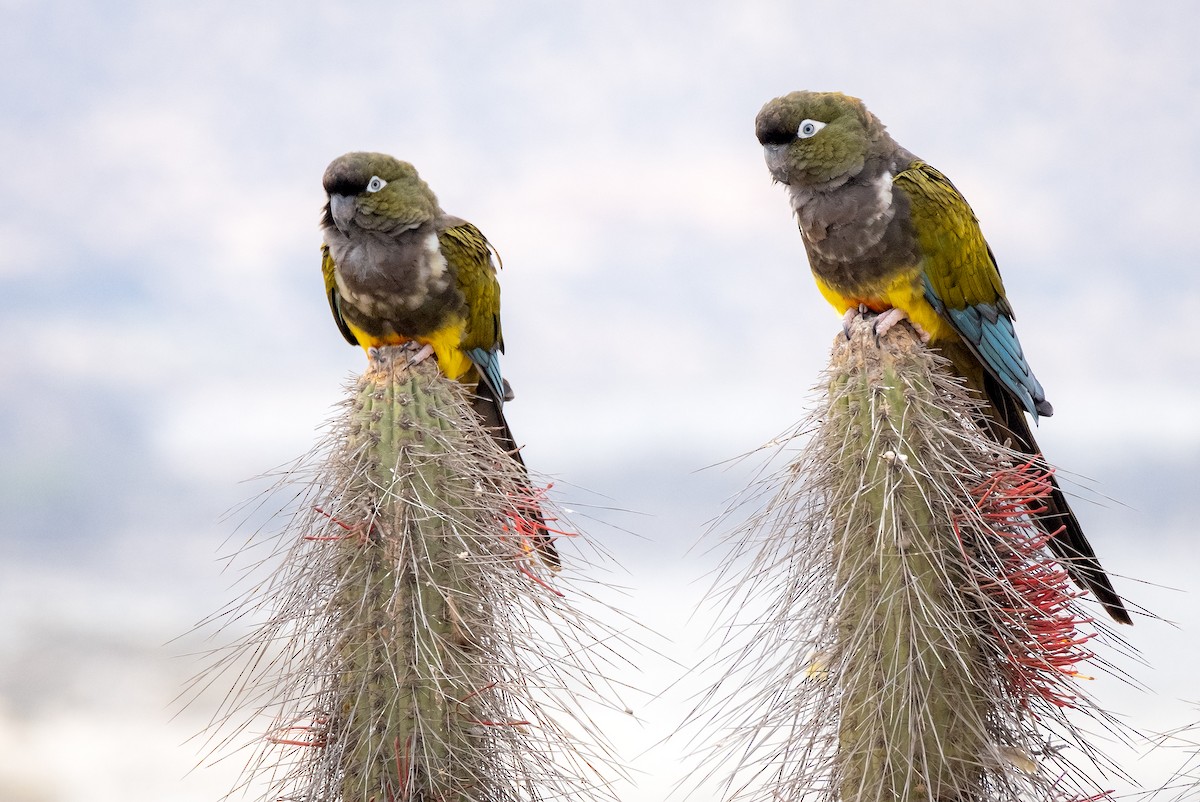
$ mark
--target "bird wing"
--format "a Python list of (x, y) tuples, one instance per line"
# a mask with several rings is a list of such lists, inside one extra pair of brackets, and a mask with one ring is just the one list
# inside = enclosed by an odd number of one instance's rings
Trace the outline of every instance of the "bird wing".
[[(1053, 411), (1026, 361), (1013, 326), (1011, 308), (1007, 302), (998, 267), (968, 203), (946, 177), (925, 163), (915, 162), (894, 178), (894, 186), (903, 191), (910, 202), (912, 221), (923, 257), (925, 298), (961, 337), (961, 343), (944, 343), (943, 352), (956, 366), (967, 360), (979, 363), (987, 372), (979, 388), (992, 403), (986, 422), (997, 442), (1014, 441), (1014, 447), (1036, 456), (1037, 464), (1047, 470), (1024, 413), (1050, 415)], [(1132, 622), (1051, 471), (1051, 489), (1043, 511), (1035, 516), (1039, 526), (1052, 536), (1048, 543), (1076, 583), (1091, 590), (1117, 622), (1128, 624)]]
[(504, 349), (500, 318), (500, 289), (495, 267), (492, 260), (493, 248), (477, 227), (458, 218), (447, 218), (445, 226), (440, 229), (438, 237), (443, 254), (456, 273), (458, 287), (466, 302), (466, 318), (460, 346), (478, 370), (482, 379), (499, 403), (512, 396), (500, 372), (499, 355)]
[(928, 164), (916, 160), (894, 178), (894, 187), (903, 193), (909, 201), (913, 226), (923, 257), (925, 298), (954, 329), (992, 377), (1033, 416), (1053, 414), (1043, 389), (1029, 367), (1014, 328), (1012, 310), (1007, 300), (998, 267), (971, 208), (949, 179)]
[(336, 264), (327, 245), (322, 245), (322, 271), (327, 299), (338, 329), (350, 345), (360, 345), (357, 338), (350, 328), (341, 311), (341, 298), (337, 288), (335, 276)]
[[(458, 287), (466, 302), (466, 319), (462, 337), (462, 348), (479, 372), (481, 380), (477, 387), (473, 406), (502, 450), (509, 454), (527, 475), (525, 463), (503, 412), (503, 402), (512, 399), (512, 391), (500, 373), (499, 355), (504, 349), (500, 318), (500, 288), (493, 259), (494, 248), (476, 226), (457, 218), (447, 217), (438, 235), (442, 253), (456, 272)], [(530, 487), (528, 497), (520, 503), (518, 530), (526, 533), (542, 562), (553, 571), (561, 569), (561, 561), (535, 494)]]

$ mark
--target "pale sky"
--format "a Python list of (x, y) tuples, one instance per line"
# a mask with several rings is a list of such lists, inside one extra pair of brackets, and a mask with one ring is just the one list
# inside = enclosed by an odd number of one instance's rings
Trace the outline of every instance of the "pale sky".
[[(193, 711), (172, 719), (171, 699), (194, 667), (165, 643), (230, 598), (217, 556), (235, 524), (221, 515), (256, 490), (244, 481), (306, 452), (364, 356), (339, 338), (318, 278), (323, 167), (346, 150), (382, 150), (414, 163), (450, 212), (476, 222), (502, 253), (506, 375), (517, 391), (509, 416), (530, 466), (554, 478), (565, 503), (618, 508), (579, 522), (624, 564), (625, 606), (673, 641), (671, 656), (687, 665), (708, 627), (697, 607), (718, 554), (690, 548), (747, 478), (746, 469), (703, 469), (752, 450), (803, 417), (839, 321), (814, 288), (783, 189), (772, 185), (754, 136), (754, 116), (765, 101), (795, 89), (839, 90), (862, 97), (899, 142), (949, 175), (973, 205), (1000, 263), (1026, 352), (1057, 411), (1037, 432), (1050, 459), (1087, 482), (1079, 517), (1122, 593), (1179, 626), (1144, 621), (1124, 634), (1150, 664), (1124, 666), (1148, 692), (1099, 678), (1091, 692), (1135, 726), (1160, 731), (1193, 722), (1200, 622), (1194, 520), (1200, 477), (1200, 352), (1190, 314), (1200, 303), (1194, 194), (1200, 182), (1200, 13), (1191, 2), (847, 2), (356, 2), (74, 3), (0, 0), (0, 40), (8, 65), (0, 79), (0, 349), (0, 752), (0, 798), (17, 802), (214, 798), (228, 789), (229, 765), (183, 775), (198, 758)], [(644, 753), (675, 727), (688, 701), (666, 693), (637, 712), (641, 725), (617, 733), (640, 780), (622, 799), (657, 800), (685, 773), (676, 742)], [(1143, 782), (1161, 782), (1183, 755), (1144, 746), (1118, 755)], [(647, 653), (642, 681), (655, 694), (677, 677), (680, 668)]]

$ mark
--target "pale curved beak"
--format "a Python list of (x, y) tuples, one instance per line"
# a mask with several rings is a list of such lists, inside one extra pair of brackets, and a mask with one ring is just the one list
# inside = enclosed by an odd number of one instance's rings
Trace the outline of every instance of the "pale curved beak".
[(774, 179), (780, 183), (787, 184), (787, 154), (788, 144), (769, 144), (764, 146), (764, 153), (767, 166)]
[(349, 235), (349, 227), (356, 213), (355, 197), (345, 195), (333, 194), (329, 196), (331, 215), (337, 228), (344, 235)]

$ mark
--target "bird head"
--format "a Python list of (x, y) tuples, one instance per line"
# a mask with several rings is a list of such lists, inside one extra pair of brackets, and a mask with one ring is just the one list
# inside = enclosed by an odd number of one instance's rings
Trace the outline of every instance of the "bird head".
[(838, 186), (860, 172), (872, 150), (881, 139), (887, 139), (882, 123), (870, 113), (859, 99), (838, 93), (798, 91), (766, 102), (756, 119), (756, 135), (763, 147), (770, 172), (776, 181), (794, 187), (811, 187)]
[(418, 226), (437, 217), (441, 213), (436, 197), (411, 164), (381, 153), (353, 152), (339, 157), (328, 166), (323, 177), (323, 185), (329, 199), (324, 210), (323, 225), (333, 225), (344, 235), (348, 235), (352, 225), (364, 229), (394, 233)]

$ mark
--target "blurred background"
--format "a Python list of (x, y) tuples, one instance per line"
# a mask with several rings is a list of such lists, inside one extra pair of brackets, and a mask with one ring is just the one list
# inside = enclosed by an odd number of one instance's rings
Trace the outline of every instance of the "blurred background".
[[(1142, 784), (1159, 785), (1187, 760), (1186, 750), (1154, 747), (1149, 736), (1196, 722), (1200, 566), (1194, 529), (1200, 484), (1200, 348), (1192, 318), (1200, 304), (1196, 199), (1200, 176), (1200, 10), (1191, 2), (807, 2), (799, 0), (720, 2), (302, 2), (106, 3), (0, 0), (0, 242), (0, 798), (7, 802), (216, 800), (234, 784), (239, 757), (208, 766), (195, 739), (222, 696), (219, 687), (183, 709), (174, 699), (199, 666), (193, 625), (232, 599), (234, 575), (218, 561), (248, 534), (229, 510), (264, 488), (253, 478), (308, 451), (364, 357), (337, 335), (318, 278), (322, 169), (345, 150), (383, 150), (415, 163), (449, 211), (479, 224), (503, 255), (505, 371), (518, 393), (509, 415), (529, 464), (552, 479), (578, 525), (620, 561), (618, 604), (648, 625), (631, 712), (610, 724), (637, 784), (619, 786), (622, 800), (661, 800), (687, 772), (685, 741), (669, 736), (690, 707), (695, 677), (673, 685), (705, 652), (710, 616), (700, 603), (722, 551), (698, 542), (727, 499), (746, 484), (757, 459), (722, 467), (803, 418), (839, 321), (815, 290), (783, 189), (771, 185), (752, 127), (763, 102), (794, 89), (836, 89), (864, 98), (902, 144), (949, 174), (973, 205), (1001, 265), (1025, 349), (1057, 412), (1037, 433), (1047, 455), (1078, 483), (1078, 514), (1122, 594), (1161, 617), (1123, 632), (1145, 661), (1118, 660), (1127, 677), (1085, 683), (1090, 695), (1149, 738), (1100, 744)], [(1131, 792), (1132, 781), (1102, 777), (1103, 786)]]

